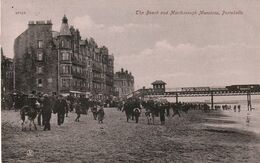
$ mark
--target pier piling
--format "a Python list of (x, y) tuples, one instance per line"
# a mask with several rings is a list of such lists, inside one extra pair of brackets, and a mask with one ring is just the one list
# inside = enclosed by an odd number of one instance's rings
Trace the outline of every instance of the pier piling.
[(214, 105), (213, 92), (211, 92), (211, 109), (214, 109)]

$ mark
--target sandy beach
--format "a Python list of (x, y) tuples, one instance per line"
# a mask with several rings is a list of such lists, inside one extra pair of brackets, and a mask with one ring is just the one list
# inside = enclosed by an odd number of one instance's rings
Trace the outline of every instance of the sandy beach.
[(30, 131), (22, 132), (19, 122), (19, 112), (7, 111), (2, 110), (2, 161), (7, 162), (104, 162), (186, 162), (259, 162), (260, 158), (260, 139), (258, 135), (252, 132), (239, 130), (232, 128), (225, 128), (203, 125), (207, 123), (219, 124), (234, 123), (236, 122), (220, 120), (223, 115), (220, 111), (213, 111), (209, 113), (204, 113), (201, 111), (191, 111), (187, 114), (182, 113), (182, 117), (166, 118), (166, 123), (164, 126), (160, 125), (159, 119), (157, 116), (155, 125), (148, 125), (143, 114), (139, 124), (133, 122), (127, 123), (125, 117), (124, 113), (118, 111), (114, 108), (105, 108), (106, 117), (103, 124), (98, 124), (93, 118), (91, 114), (87, 115), (82, 115), (80, 122), (73, 122), (76, 116), (75, 113), (70, 113), (61, 127), (56, 124), (56, 115), (53, 114), (51, 124), (51, 131), (42, 131), (42, 127), (39, 126), (37, 131)]

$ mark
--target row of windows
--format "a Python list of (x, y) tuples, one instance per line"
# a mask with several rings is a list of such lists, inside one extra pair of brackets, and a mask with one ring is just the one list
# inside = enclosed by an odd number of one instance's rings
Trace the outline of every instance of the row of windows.
[(133, 91), (129, 88), (125, 88), (119, 89), (117, 88), (119, 93), (125, 95), (126, 95), (132, 92)]
[[(13, 76), (13, 72), (11, 70), (10, 72), (6, 72), (6, 77), (8, 78), (12, 78)], [(2, 73), (3, 73), (3, 72), (2, 71)]]
[[(113, 62), (112, 61), (107, 59), (107, 58), (102, 57), (100, 54), (94, 53), (93, 57), (94, 59), (95, 60), (100, 62), (106, 60), (108, 60), (108, 64), (111, 65), (113, 65)], [(71, 46), (71, 42), (67, 40), (62, 40), (61, 43), (61, 47), (66, 48), (70, 48)], [(64, 60), (69, 60), (69, 54), (67, 53), (63, 53), (62, 58)], [(38, 45), (37, 43), (38, 48), (41, 48), (42, 50), (43, 46), (43, 40), (38, 40)], [(79, 59), (81, 61), (83, 60), (82, 55), (75, 55), (76, 59)], [(84, 54), (85, 53), (83, 49), (81, 49), (82, 54)], [(41, 55), (43, 54), (38, 54)], [(38, 59), (41, 60), (43, 59)], [(64, 58), (63, 56), (64, 54)]]
[(123, 86), (133, 86), (133, 83), (128, 81), (129, 82), (125, 81), (115, 81), (117, 86), (120, 86), (118, 87)]
[[(80, 54), (75, 53), (75, 54), (72, 55), (72, 59), (74, 60), (81, 61), (88, 61), (86, 63), (87, 65), (85, 66), (90, 67), (91, 63), (90, 59), (89, 61), (88, 58), (89, 57), (82, 58), (84, 57)], [(70, 61), (71, 59), (71, 54), (68, 52), (62, 52), (61, 55), (61, 60), (64, 61)]]
[(110, 65), (114, 64), (113, 63), (113, 60), (109, 59), (107, 55), (103, 56), (99, 53), (95, 53), (92, 55), (90, 56), (93, 56), (93, 60), (100, 62), (105, 62), (109, 64)]
[(71, 42), (67, 40), (62, 40), (61, 43), (61, 47), (64, 48), (71, 48)]
[[(39, 78), (37, 78), (36, 81), (37, 87), (43, 87), (43, 79)], [(52, 78), (48, 78), (47, 81), (49, 84), (53, 82)]]
[(93, 88), (96, 89), (102, 89), (102, 87), (103, 89), (102, 84), (98, 83), (93, 83)]
[[(87, 84), (82, 80), (76, 80), (72, 81), (71, 79), (62, 79), (61, 82), (61, 86), (66, 88), (70, 88), (71, 86), (80, 87), (85, 87), (89, 88), (90, 86), (88, 82)], [(43, 79), (39, 78), (37, 78), (36, 81), (37, 87), (43, 87)], [(49, 79), (48, 78), (48, 82), (50, 83), (53, 81)]]
[(93, 77), (97, 78), (101, 78), (102, 77), (101, 73), (93, 73)]
[(70, 88), (71, 86), (78, 87), (84, 87), (88, 88), (90, 87), (89, 83), (87, 83), (82, 80), (78, 80), (66, 79), (62, 79), (61, 82), (61, 87), (66, 88)]
[(76, 73), (81, 74), (86, 71), (83, 71), (83, 68), (78, 66), (73, 66), (72, 69), (72, 71)]
[[(82, 74), (84, 72), (82, 68), (83, 67), (73, 67), (72, 70), (71, 70), (71, 66), (69, 65), (62, 65), (61, 68), (61, 73), (64, 74), (69, 74), (73, 73), (71, 71), (72, 71), (76, 73)], [(37, 66), (36, 69), (36, 73), (38, 74), (42, 74), (43, 72), (43, 66)], [(91, 72), (87, 71), (87, 77), (90, 78), (91, 78), (91, 74), (92, 74)], [(99, 76), (101, 77), (100, 73)]]
[(76, 73), (81, 74), (85, 73), (84, 69), (82, 67), (76, 66), (66, 65), (62, 65), (61, 68), (61, 73), (64, 74), (69, 74)]
[(154, 88), (165, 88), (165, 86), (163, 85), (154, 85)]

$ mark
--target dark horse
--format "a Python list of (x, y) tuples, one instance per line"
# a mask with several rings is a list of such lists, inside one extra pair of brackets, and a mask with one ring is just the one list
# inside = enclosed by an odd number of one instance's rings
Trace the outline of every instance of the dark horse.
[(140, 101), (136, 99), (128, 99), (125, 103), (123, 109), (124, 112), (125, 110), (126, 118), (127, 118), (127, 122), (129, 122), (129, 118), (130, 119), (134, 120), (135, 118), (136, 123), (138, 123), (141, 112), (141, 110)]

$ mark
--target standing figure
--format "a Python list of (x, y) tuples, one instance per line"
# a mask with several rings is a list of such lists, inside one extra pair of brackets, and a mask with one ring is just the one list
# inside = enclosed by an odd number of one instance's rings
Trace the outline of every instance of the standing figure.
[(57, 112), (57, 119), (58, 125), (60, 125), (64, 123), (64, 119), (67, 107), (67, 104), (65, 100), (64, 100), (62, 95), (59, 95), (57, 102), (56, 100), (55, 108)]
[(175, 115), (179, 115), (177, 116), (181, 117), (180, 112), (181, 107), (181, 103), (174, 103), (176, 104), (172, 104), (173, 115), (171, 116), (174, 117)]
[(49, 130), (51, 129), (50, 122), (52, 112), (52, 108), (51, 105), (50, 100), (47, 94), (44, 94), (43, 96), (44, 98), (42, 104), (42, 112), (44, 129), (42, 130), (46, 131), (44, 130)]
[(67, 98), (69, 102), (69, 107), (71, 113), (73, 111), (73, 107), (74, 105), (75, 99), (71, 93)]
[(66, 98), (65, 100), (67, 105), (65, 112), (66, 113), (66, 117), (68, 117), (68, 114), (70, 105), (70, 101)]
[(233, 107), (234, 112), (236, 112), (236, 105), (234, 105), (234, 109)]
[(164, 125), (165, 123), (165, 104), (159, 104), (160, 113), (160, 117), (161, 125)]
[(75, 122), (79, 122), (79, 120), (81, 113), (81, 105), (79, 100), (76, 100), (74, 104), (75, 111), (77, 115), (76, 120), (75, 118)]
[(242, 111), (241, 110), (241, 106), (239, 104), (238, 106), (238, 112)]
[(135, 118), (136, 123), (138, 123), (141, 112), (142, 111), (138, 108), (134, 108), (133, 113), (133, 114)]
[(100, 107), (97, 112), (97, 116), (98, 120), (99, 123), (103, 123), (103, 121), (105, 113), (103, 107), (104, 106), (100, 106)]
[(97, 113), (98, 109), (97, 111), (97, 105), (96, 104), (92, 102), (94, 104), (90, 104), (94, 106), (91, 107), (91, 110), (95, 121), (97, 118)]
[(56, 108), (55, 107), (57, 99), (56, 92), (52, 92), (52, 96), (49, 97), (50, 103), (51, 108), (53, 113), (56, 114), (57, 112)]
[(38, 101), (40, 105), (40, 106), (38, 110), (38, 115), (37, 119), (38, 125), (44, 125), (42, 112), (43, 104), (43, 97), (41, 93), (39, 93), (38, 96)]

